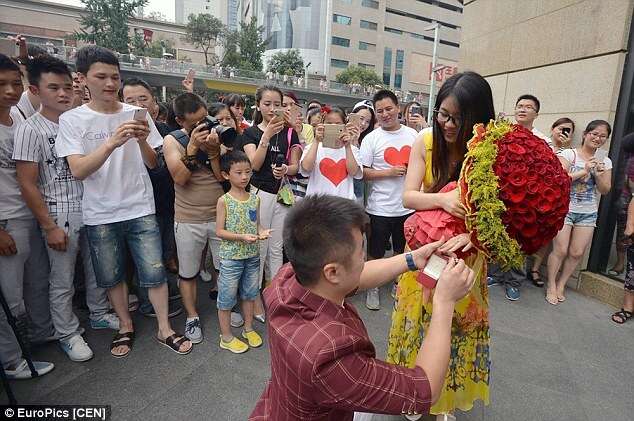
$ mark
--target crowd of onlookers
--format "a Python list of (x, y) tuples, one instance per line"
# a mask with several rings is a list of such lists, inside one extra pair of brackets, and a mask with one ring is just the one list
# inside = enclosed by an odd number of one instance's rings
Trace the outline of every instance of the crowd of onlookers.
[[(131, 312), (137, 311), (157, 320), (155, 340), (177, 354), (186, 354), (205, 338), (197, 304), (199, 278), (210, 283), (209, 296), (217, 302), (220, 347), (237, 354), (262, 345), (261, 330), (267, 316), (259, 294), (284, 263), (283, 222), (292, 205), (307, 195), (328, 194), (355, 200), (364, 207), (370, 219), (371, 234), (367, 239), (367, 259), (382, 259), (390, 248), (396, 254), (405, 251), (404, 220), (414, 212), (403, 205), (403, 188), (412, 146), (420, 134), (431, 130), (418, 101), (401, 105), (393, 91), (377, 90), (372, 100), (361, 100), (350, 110), (313, 101), (302, 103), (294, 93), (269, 84), (256, 89), (253, 120), (245, 120), (245, 101), (239, 94), (225, 94), (221, 102), (207, 103), (194, 93), (191, 75), (183, 81), (183, 92), (166, 106), (158, 103), (154, 89), (140, 78), (121, 80), (118, 57), (102, 47), (88, 46), (77, 50), (75, 73), (61, 60), (39, 50), (15, 60), (0, 54), (0, 285), (12, 315), (26, 326), (27, 340), (33, 343), (56, 341), (72, 361), (87, 361), (94, 355), (73, 307), (76, 282), (81, 278), (89, 312), (89, 328), (115, 330), (110, 350), (113, 357), (123, 358), (133, 350), (135, 333)], [(549, 136), (533, 127), (540, 110), (540, 101), (532, 95), (521, 95), (515, 105), (514, 120), (550, 145), (572, 178), (570, 210), (563, 228), (550, 246), (539, 251), (528, 271), (503, 272), (492, 264), (488, 284), (503, 283), (508, 300), (519, 300), (522, 280), (527, 277), (537, 287), (547, 286), (546, 301), (555, 306), (565, 301), (565, 286), (591, 241), (601, 195), (611, 190), (612, 164), (602, 147), (612, 133), (609, 122), (594, 119), (583, 131), (581, 146), (571, 147), (576, 124), (567, 117), (553, 122)], [(620, 273), (628, 266), (624, 308), (612, 317), (617, 323), (628, 321), (634, 310), (634, 254), (627, 248), (634, 229), (634, 206), (629, 206), (634, 176), (628, 163), (619, 223), (620, 258), (613, 270)], [(0, 311), (0, 359), (10, 379), (28, 378), (32, 376), (4, 314)], [(460, 131), (462, 117), (433, 109), (434, 118)], [(365, 305), (372, 310), (380, 309), (378, 288), (368, 290)], [(185, 325), (176, 328), (169, 319), (185, 311)], [(39, 375), (54, 368), (50, 362), (34, 362)], [(547, 261), (547, 280), (541, 280), (539, 268)], [(634, 151), (634, 140), (626, 138), (624, 146)], [(175, 283), (168, 282), (167, 271), (177, 274)]]

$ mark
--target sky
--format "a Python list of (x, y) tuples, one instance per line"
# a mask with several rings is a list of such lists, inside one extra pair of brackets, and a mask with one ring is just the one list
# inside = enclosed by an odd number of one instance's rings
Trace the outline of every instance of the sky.
[[(175, 17), (175, 7), (174, 0), (150, 0), (144, 11), (146, 15), (153, 11), (158, 11), (162, 13), (166, 16), (169, 21), (174, 21)], [(67, 4), (77, 6), (82, 6), (81, 0), (46, 0), (55, 3)]]

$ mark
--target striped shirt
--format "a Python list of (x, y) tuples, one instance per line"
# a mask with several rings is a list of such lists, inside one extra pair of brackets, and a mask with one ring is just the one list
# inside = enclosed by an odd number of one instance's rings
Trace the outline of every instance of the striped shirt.
[(15, 162), (12, 158), (12, 154), (14, 146), (14, 135), (17, 129), (24, 121), (23, 117), (16, 107), (12, 107), (10, 111), (10, 116), (12, 120), (12, 126), (6, 126), (0, 123), (0, 220), (23, 218), (32, 218), (32, 214), (22, 198), (17, 179), (16, 166)]
[(13, 155), (13, 159), (17, 161), (25, 161), (37, 163), (39, 175), (38, 184), (50, 213), (81, 213), (82, 209), (81, 203), (83, 192), (83, 184), (72, 175), (66, 159), (58, 157), (55, 150), (55, 143), (59, 127), (57, 123), (50, 121), (38, 112), (26, 120), (16, 131)]

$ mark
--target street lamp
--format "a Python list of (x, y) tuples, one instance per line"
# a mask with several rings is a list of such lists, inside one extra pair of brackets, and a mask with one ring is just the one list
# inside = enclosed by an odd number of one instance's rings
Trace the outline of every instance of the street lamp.
[(428, 112), (427, 121), (431, 122), (434, 103), (434, 95), (436, 80), (436, 70), (437, 52), (439, 40), (439, 32), (440, 26), (438, 22), (434, 22), (434, 23), (422, 29), (426, 31), (434, 30), (434, 40), (432, 58), (432, 68), (430, 89), (429, 96)]

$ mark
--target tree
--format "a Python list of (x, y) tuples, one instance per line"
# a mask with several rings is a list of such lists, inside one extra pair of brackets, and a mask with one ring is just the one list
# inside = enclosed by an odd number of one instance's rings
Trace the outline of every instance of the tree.
[[(263, 40), (262, 35), (264, 31), (264, 26), (258, 26), (256, 17), (253, 15), (249, 23), (241, 22), (237, 40), (237, 45), (241, 58), (241, 66), (250, 66), (253, 70), (262, 71), (263, 67), (262, 60), (262, 56), (268, 43), (268, 40)], [(239, 67), (243, 69), (248, 70), (244, 67)]]
[(102, 46), (121, 53), (128, 53), (130, 42), (128, 20), (133, 17), (137, 9), (147, 4), (149, 0), (80, 0), (84, 5), (84, 10), (79, 19), (81, 28), (77, 34), (77, 39)]
[(140, 33), (136, 32), (134, 36), (131, 51), (134, 55), (141, 56), (145, 56), (155, 58), (163, 58), (163, 48), (165, 52), (170, 54), (175, 55), (176, 51), (171, 41), (170, 40), (156, 39), (151, 42), (152, 43), (147, 44)]
[(196, 15), (190, 14), (188, 18), (188, 22), (186, 28), (186, 35), (185, 40), (193, 45), (197, 48), (202, 49), (205, 56), (205, 61), (208, 66), (210, 63), (210, 58), (212, 58), (212, 62), (216, 62), (216, 56), (213, 52), (213, 48), (218, 44), (220, 37), (225, 31), (225, 27), (219, 19), (209, 14), (200, 14)]
[(383, 85), (383, 83), (379, 76), (373, 71), (360, 66), (351, 66), (339, 73), (336, 77), (336, 82), (344, 84), (348, 84), (357, 83), (363, 86), (368, 86)]
[(268, 63), (268, 70), (272, 72), (290, 76), (302, 76), (304, 73), (304, 62), (298, 50), (292, 49), (285, 52), (278, 52), (271, 57)]

